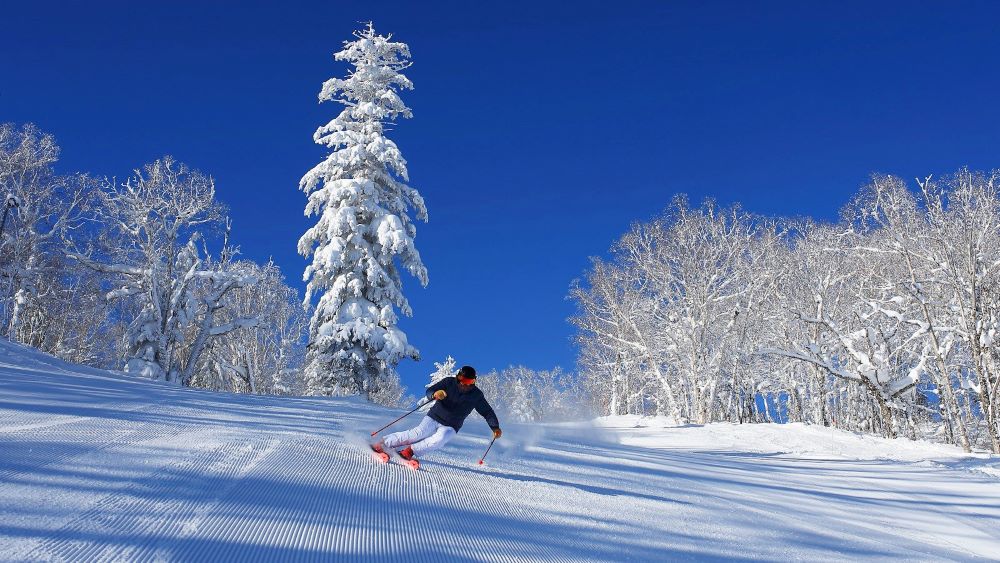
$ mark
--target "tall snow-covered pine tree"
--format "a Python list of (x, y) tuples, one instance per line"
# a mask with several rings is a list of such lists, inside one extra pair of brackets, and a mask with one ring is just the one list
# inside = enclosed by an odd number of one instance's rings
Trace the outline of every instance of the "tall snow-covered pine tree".
[(319, 395), (363, 394), (375, 401), (400, 385), (394, 367), (404, 358), (418, 359), (418, 351), (408, 343), (406, 336), (397, 326), (396, 307), (407, 317), (413, 313), (402, 291), (398, 265), (427, 286), (427, 271), (414, 244), (416, 229), (409, 213), (426, 222), (427, 211), (421, 195), (408, 185), (406, 163), (395, 143), (384, 136), (385, 126), (400, 116), (408, 118), (413, 114), (398, 96), (401, 90), (412, 89), (412, 82), (400, 72), (411, 65), (408, 45), (377, 34), (370, 23), (334, 56), (354, 66), (345, 78), (327, 79), (319, 95), (320, 102), (332, 100), (345, 106), (341, 114), (315, 132), (314, 141), (331, 149), (329, 156), (303, 176), (299, 186), (308, 196), (306, 216), (319, 215), (318, 223), (303, 234), (297, 247), (302, 256), (312, 255), (312, 264), (305, 269), (307, 304), (314, 294), (321, 294), (310, 325), (310, 342), (305, 369), (308, 393)]

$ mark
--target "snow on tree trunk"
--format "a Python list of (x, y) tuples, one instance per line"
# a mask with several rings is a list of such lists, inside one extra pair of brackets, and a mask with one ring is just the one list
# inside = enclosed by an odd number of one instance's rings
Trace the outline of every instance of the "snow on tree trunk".
[(400, 71), (410, 66), (408, 45), (377, 34), (370, 24), (335, 54), (335, 59), (354, 65), (346, 78), (333, 78), (325, 82), (318, 99), (341, 103), (346, 107), (338, 116), (315, 132), (314, 141), (332, 150), (329, 156), (303, 176), (299, 186), (308, 196), (306, 216), (319, 215), (319, 221), (302, 236), (297, 247), (301, 255), (313, 258), (303, 277), (307, 281), (306, 304), (316, 295), (321, 295), (310, 324), (310, 340), (305, 369), (308, 393), (319, 395), (365, 394), (369, 399), (395, 395), (390, 390), (399, 385), (395, 367), (404, 358), (418, 359), (418, 352), (397, 327), (396, 309), (408, 316), (413, 313), (402, 291), (398, 264), (426, 286), (428, 275), (414, 244), (416, 229), (409, 215), (413, 211), (418, 219), (427, 220), (426, 206), (419, 193), (404, 182), (408, 181), (406, 163), (396, 145), (383, 135), (386, 123), (412, 116), (397, 93), (413, 85)]

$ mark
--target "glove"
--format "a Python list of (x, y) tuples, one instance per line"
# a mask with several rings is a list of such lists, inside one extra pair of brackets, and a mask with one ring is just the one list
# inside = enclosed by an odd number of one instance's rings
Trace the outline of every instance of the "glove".
[(433, 397), (436, 400), (440, 401), (446, 398), (447, 394), (444, 390), (438, 390), (434, 392)]
[(501, 437), (502, 433), (501, 429), (500, 428), (496, 428), (494, 429), (493, 430), (493, 435), (494, 439), (497, 439)]

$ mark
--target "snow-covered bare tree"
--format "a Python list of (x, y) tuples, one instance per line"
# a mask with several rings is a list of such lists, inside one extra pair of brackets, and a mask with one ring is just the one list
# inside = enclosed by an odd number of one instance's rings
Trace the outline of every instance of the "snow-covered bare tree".
[[(584, 279), (575, 281), (571, 288), (570, 297), (576, 301), (579, 313), (570, 319), (579, 330), (577, 341), (580, 351), (581, 383), (596, 403), (605, 413), (617, 415), (643, 411), (646, 398), (660, 394), (667, 398), (667, 408), (671, 414), (679, 415), (679, 407), (675, 398), (675, 383), (657, 358), (662, 349), (653, 343), (652, 336), (646, 330), (646, 312), (652, 310), (638, 288), (628, 281), (628, 274), (625, 269), (595, 258)], [(650, 380), (655, 380), (655, 389), (651, 389)]]
[(204, 230), (220, 227), (224, 213), (222, 206), (214, 200), (215, 189), (213, 180), (168, 156), (147, 165), (123, 183), (108, 181), (101, 191), (100, 217), (109, 230), (104, 234), (114, 239), (114, 244), (106, 245), (108, 256), (95, 256), (73, 251), (70, 256), (93, 269), (108, 275), (116, 287), (106, 295), (108, 299), (134, 298), (138, 303), (138, 316), (128, 320), (126, 371), (157, 379), (180, 382), (186, 358), (176, 355), (184, 342), (184, 333), (198, 314), (198, 303), (192, 291), (198, 280), (208, 276), (197, 244)]
[(330, 149), (330, 155), (301, 178), (300, 187), (308, 196), (306, 216), (319, 215), (319, 221), (302, 236), (297, 247), (301, 255), (313, 258), (303, 277), (307, 281), (306, 302), (320, 295), (310, 326), (310, 339), (305, 370), (309, 393), (321, 395), (365, 394), (370, 400), (385, 401), (383, 395), (395, 396), (399, 383), (395, 367), (404, 358), (418, 359), (418, 352), (397, 325), (397, 310), (408, 316), (413, 313), (402, 291), (399, 268), (405, 269), (424, 285), (428, 283), (427, 271), (414, 244), (416, 229), (409, 213), (426, 222), (427, 213), (423, 198), (408, 183), (406, 163), (396, 145), (385, 136), (386, 126), (400, 117), (411, 118), (411, 112), (399, 96), (399, 91), (413, 88), (409, 79), (400, 72), (410, 65), (408, 45), (377, 34), (371, 24), (356, 33), (334, 57), (354, 66), (346, 77), (326, 80), (319, 95), (320, 101), (334, 101), (345, 106), (339, 115), (314, 133), (315, 142)]
[(682, 197), (677, 199), (663, 216), (648, 224), (637, 224), (613, 247), (614, 259), (610, 265), (596, 259), (584, 282), (575, 284), (571, 292), (581, 311), (572, 321), (580, 328), (582, 379), (607, 398), (608, 412), (667, 415), (681, 421), (742, 420), (755, 402), (754, 379), (749, 375), (759, 362), (754, 349), (770, 308), (764, 307), (776, 289), (772, 277), (759, 274), (773, 267), (768, 263), (783, 240), (774, 223), (751, 217), (737, 209), (720, 210), (711, 202), (693, 210)]
[[(1000, 453), (1000, 367), (996, 362), (997, 352), (996, 336), (1000, 325), (1000, 303), (996, 300), (1000, 282), (1000, 172), (981, 173), (963, 169), (939, 183), (928, 179), (919, 183), (928, 219), (929, 236), (924, 241), (932, 260), (934, 278), (940, 283), (941, 299), (948, 319), (947, 327), (958, 341), (973, 375), (959, 387), (969, 393), (965, 399), (967, 408), (977, 401), (993, 453)], [(975, 414), (970, 412), (970, 423), (975, 424)], [(966, 379), (959, 369), (955, 377)]]
[[(777, 363), (772, 373), (783, 374), (794, 390), (789, 399), (798, 402), (799, 420), (830, 426), (835, 419), (828, 406), (831, 400), (833, 374), (825, 367), (834, 363), (830, 358), (837, 346), (832, 334), (821, 323), (809, 321), (824, 317), (843, 318), (846, 304), (850, 302), (846, 284), (854, 275), (847, 262), (848, 254), (839, 249), (841, 228), (805, 220), (793, 223), (788, 247), (779, 251), (774, 271), (761, 273), (775, 279), (778, 285), (777, 294), (769, 306), (778, 317), (762, 331), (765, 341), (763, 351)], [(799, 358), (804, 353), (818, 355), (822, 360), (817, 362), (805, 361)]]
[[(626, 251), (628, 269), (640, 272), (645, 280), (644, 284), (655, 298), (653, 322), (664, 341), (662, 348), (669, 351), (669, 362), (677, 367), (677, 374), (687, 410), (682, 417), (703, 423), (712, 421), (721, 411), (718, 407), (722, 397), (738, 393), (734, 380), (733, 369), (740, 367), (740, 362), (733, 362), (741, 338), (747, 338), (747, 324), (756, 320), (763, 311), (759, 305), (771, 289), (766, 276), (761, 276), (767, 252), (756, 252), (756, 247), (775, 238), (771, 225), (755, 220), (736, 208), (720, 209), (711, 201), (694, 210), (682, 199), (677, 199), (664, 217), (624, 238), (620, 244)], [(744, 355), (744, 363), (752, 357)]]
[[(77, 348), (82, 344), (74, 334), (64, 331), (70, 322), (83, 321), (76, 329), (84, 333), (91, 332), (94, 326), (86, 320), (94, 318), (94, 302), (88, 302), (90, 308), (84, 308), (87, 292), (81, 290), (89, 280), (66, 262), (64, 251), (67, 239), (76, 236), (83, 227), (92, 206), (94, 182), (83, 174), (57, 175), (53, 167), (59, 156), (59, 149), (53, 137), (31, 124), (18, 128), (11, 124), (0, 124), (0, 197), (4, 197), (0, 235), (0, 276), (3, 316), (0, 331), (11, 339), (66, 357), (78, 352), (88, 357), (91, 353)], [(84, 297), (77, 303), (68, 303), (81, 293)]]
[[(886, 315), (881, 307), (887, 298), (885, 280), (897, 277), (896, 264), (891, 260), (871, 261), (857, 250), (867, 247), (867, 238), (848, 231), (836, 233), (820, 228), (816, 232), (802, 233), (798, 248), (798, 269), (791, 272), (786, 281), (797, 289), (804, 279), (809, 281), (809, 291), (798, 299), (785, 301), (790, 315), (784, 319), (784, 348), (763, 349), (765, 353), (803, 362), (819, 370), (820, 377), (834, 377), (863, 391), (861, 404), (853, 406), (849, 415), (858, 420), (858, 429), (895, 437), (899, 424), (892, 410), (901, 408), (900, 395), (911, 392), (920, 379), (923, 363), (905, 346), (911, 331), (898, 318)], [(782, 289), (787, 295), (791, 288), (783, 285)], [(825, 269), (823, 276), (814, 274)]]
[(281, 272), (272, 261), (262, 266), (248, 261), (230, 262), (226, 270), (253, 281), (232, 289), (219, 304), (216, 322), (223, 327), (238, 326), (254, 318), (253, 325), (219, 334), (205, 351), (203, 360), (197, 367), (192, 385), (220, 390), (261, 394), (296, 394), (302, 391), (300, 370), (309, 313), (302, 308), (299, 294), (286, 284)]
[[(260, 269), (256, 264), (244, 262), (232, 262), (228, 259), (229, 253), (224, 251), (222, 259), (217, 262), (209, 257), (203, 261), (203, 268), (196, 273), (197, 281), (191, 289), (191, 298), (197, 319), (189, 323), (191, 335), (185, 335), (183, 343), (187, 344), (179, 355), (183, 360), (184, 365), (180, 377), (180, 382), (185, 385), (190, 385), (202, 354), (215, 340), (242, 329), (256, 328), (260, 324), (263, 309), (248, 311), (245, 316), (229, 315), (223, 318), (222, 309), (232, 309), (230, 295), (239, 289), (255, 286), (260, 283), (257, 274)], [(253, 388), (254, 379), (250, 379), (251, 392), (257, 392)]]
[(229, 245), (229, 223), (226, 219), (222, 253), (216, 258), (209, 253), (205, 235), (223, 226), (224, 210), (215, 200), (212, 179), (167, 157), (148, 165), (122, 184), (113, 181), (95, 182), (83, 175), (58, 176), (52, 168), (60, 153), (53, 138), (31, 125), (20, 128), (0, 124), (0, 190), (8, 194), (0, 240), (0, 311), (3, 315), (0, 333), (71, 361), (116, 368), (124, 363), (129, 371), (188, 384), (195, 381), (213, 386), (209, 373), (222, 372), (235, 383), (217, 388), (264, 393), (294, 393), (302, 390), (300, 369), (308, 315), (295, 291), (286, 285), (277, 267), (233, 260), (238, 251)]
[(921, 372), (930, 374), (941, 397), (942, 414), (949, 439), (969, 451), (970, 443), (952, 382), (954, 376), (958, 376), (955, 317), (948, 302), (950, 296), (942, 283), (939, 267), (952, 257), (930, 242), (935, 239), (929, 215), (915, 194), (909, 190), (903, 181), (895, 177), (876, 175), (855, 202), (855, 225), (866, 233), (873, 244), (863, 244), (854, 249), (868, 266), (864, 270), (877, 273), (873, 289), (857, 297), (870, 309), (901, 325), (900, 329), (909, 328), (904, 352), (908, 352), (914, 367), (908, 373), (910, 379), (903, 384), (917, 385)]

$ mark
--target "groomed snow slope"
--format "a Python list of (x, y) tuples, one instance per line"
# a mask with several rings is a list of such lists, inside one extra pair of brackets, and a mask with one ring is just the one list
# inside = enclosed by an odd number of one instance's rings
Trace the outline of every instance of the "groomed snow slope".
[(62, 363), (24, 348), (1, 343), (0, 358), (0, 558), (5, 560), (378, 561), (790, 560), (966, 560), (1000, 557), (1000, 489), (995, 458), (964, 456), (954, 448), (876, 439), (806, 426), (635, 427), (642, 420), (606, 418), (589, 425), (505, 426), (505, 433), (482, 467), (475, 464), (487, 444), (488, 428), (475, 414), (449, 448), (424, 462), (427, 472), (374, 463), (364, 446), (368, 432), (399, 414), (357, 401), (238, 396), (181, 389)]

